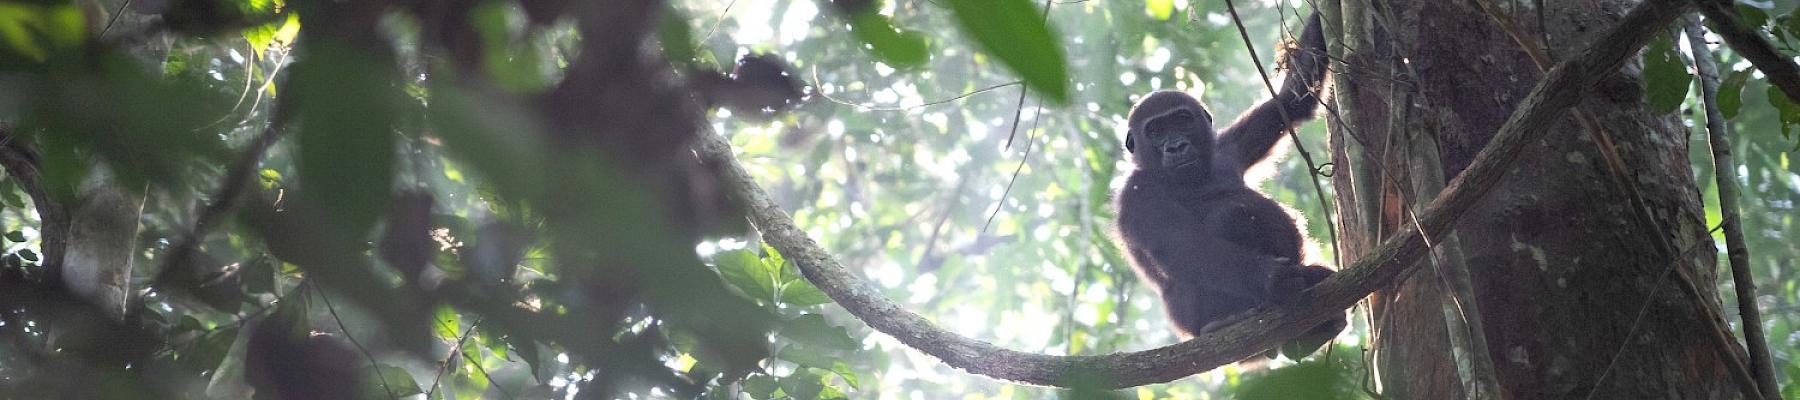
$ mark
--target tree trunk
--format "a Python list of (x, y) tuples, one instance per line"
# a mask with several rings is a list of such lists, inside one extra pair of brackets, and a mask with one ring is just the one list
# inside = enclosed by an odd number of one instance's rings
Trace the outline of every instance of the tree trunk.
[[(1457, 301), (1478, 305), (1477, 319), (1503, 398), (1634, 398), (1709, 399), (1742, 397), (1727, 367), (1736, 342), (1725, 348), (1710, 332), (1718, 328), (1706, 307), (1718, 308), (1713, 269), (1715, 258), (1696, 184), (1688, 166), (1688, 132), (1677, 115), (1649, 112), (1640, 81), (1641, 62), (1633, 61), (1602, 84), (1577, 107), (1608, 135), (1627, 169), (1624, 181), (1637, 187), (1658, 230), (1639, 222), (1625, 191), (1614, 186), (1600, 146), (1571, 113), (1523, 153), (1498, 188), (1459, 221), (1457, 234), (1474, 292)], [(1444, 179), (1463, 171), (1543, 74), (1517, 40), (1548, 49), (1549, 62), (1558, 61), (1618, 20), (1636, 1), (1383, 0), (1375, 2), (1344, 0), (1335, 33), (1345, 64), (1338, 65), (1337, 112), (1330, 114), (1336, 189), (1345, 262), (1352, 262), (1413, 218), (1407, 211), (1436, 193), (1412, 193), (1406, 140), (1435, 140)], [(1444, 282), (1429, 264), (1373, 297), (1375, 363), (1384, 394), (1397, 399), (1465, 399), (1469, 358), (1451, 347), (1443, 304)], [(1684, 254), (1673, 258), (1661, 255), (1654, 240), (1659, 234)], [(1703, 302), (1678, 289), (1688, 283), (1698, 286)], [(1499, 17), (1509, 18), (1518, 29), (1511, 36)], [(1484, 13), (1482, 2), (1494, 2), (1499, 8)], [(1664, 274), (1673, 266), (1688, 271)]]

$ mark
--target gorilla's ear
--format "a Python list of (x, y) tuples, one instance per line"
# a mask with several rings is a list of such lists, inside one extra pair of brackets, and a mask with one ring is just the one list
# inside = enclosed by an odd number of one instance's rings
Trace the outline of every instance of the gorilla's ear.
[(1136, 135), (1128, 134), (1125, 140), (1124, 145), (1128, 153), (1135, 153), (1134, 146), (1134, 141), (1132, 137)]

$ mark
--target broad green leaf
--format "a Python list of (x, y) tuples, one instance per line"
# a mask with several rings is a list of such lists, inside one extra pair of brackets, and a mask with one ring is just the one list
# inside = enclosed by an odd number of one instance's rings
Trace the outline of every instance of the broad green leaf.
[(301, 29), (301, 23), (297, 13), (289, 13), (287, 17), (275, 34), (273, 38), (273, 43), (284, 46), (291, 45)]
[(1681, 56), (1673, 47), (1673, 41), (1666, 35), (1660, 35), (1650, 43), (1645, 53), (1645, 65), (1643, 74), (1647, 88), (1646, 95), (1651, 111), (1659, 113), (1671, 113), (1677, 110), (1685, 100), (1691, 84), (1691, 77)]
[(17, 254), (24, 259), (29, 261), (36, 262), (40, 261), (40, 258), (37, 253), (30, 249), (23, 249), (19, 250)]
[(1173, 0), (1146, 0), (1146, 11), (1149, 15), (1158, 20), (1167, 20), (1172, 16), (1174, 9), (1174, 4)]
[(801, 277), (795, 277), (784, 283), (780, 301), (788, 306), (803, 307), (832, 303), (833, 300), (810, 282)]
[(0, 2), (0, 68), (17, 61), (11, 60), (15, 55), (37, 62), (48, 61), (51, 52), (74, 48), (86, 39), (86, 27), (80, 10), (74, 6), (64, 5), (40, 5), (11, 2)]
[(758, 374), (747, 378), (743, 381), (741, 386), (744, 392), (754, 399), (762, 400), (772, 398), (774, 393), (779, 387), (774, 377), (763, 374)]
[(789, 306), (804, 307), (830, 303), (832, 299), (803, 277), (796, 265), (787, 261), (774, 247), (764, 244), (764, 251), (766, 255), (764, 262), (771, 269), (779, 272), (783, 282), (781, 286), (781, 302)]
[(391, 58), (337, 43), (314, 41), (307, 46), (304, 61), (293, 66), (287, 93), (300, 112), (298, 172), (303, 197), (312, 211), (324, 216), (319, 222), (335, 229), (333, 233), (349, 237), (328, 239), (358, 240), (388, 208), (394, 172), (395, 135), (392, 129), (401, 110), (395, 78), (398, 71)]
[(278, 28), (274, 23), (265, 24), (244, 29), (241, 35), (248, 44), (255, 58), (259, 59), (263, 58), (266, 50), (273, 43), (275, 34)]
[(804, 366), (818, 368), (828, 368), (838, 361), (836, 355), (826, 351), (803, 345), (796, 344), (787, 346), (781, 349), (777, 356), (778, 358)]
[(818, 393), (817, 398), (821, 400), (833, 400), (848, 399), (848, 396), (837, 388), (832, 386), (827, 385), (822, 387), (822, 390)]
[(540, 377), (540, 369), (541, 357), (536, 340), (529, 336), (513, 333), (505, 335), (504, 339), (512, 349), (512, 354), (516, 355), (529, 366), (533, 377), (535, 378)]
[(26, 238), (22, 231), (15, 230), (5, 234), (5, 238), (10, 241), (15, 242), (25, 242)]
[(1336, 363), (1316, 360), (1266, 371), (1257, 375), (1244, 377), (1233, 398), (1249, 400), (1272, 399), (1355, 399), (1359, 398), (1354, 381), (1343, 368), (1336, 367)]
[(893, 26), (888, 18), (870, 9), (853, 15), (849, 19), (853, 35), (865, 44), (865, 48), (869, 50), (881, 61), (897, 68), (915, 67), (924, 64), (929, 58), (928, 50), (923, 34), (899, 29)]
[(402, 398), (423, 392), (410, 373), (399, 367), (383, 364), (362, 367), (360, 371), (363, 398), (374, 399), (382, 399), (389, 398), (389, 392), (395, 398)]
[(779, 384), (783, 392), (793, 399), (804, 400), (817, 399), (823, 387), (821, 376), (807, 370), (800, 370), (780, 379)]
[(1768, 103), (1777, 110), (1783, 137), (1791, 137), (1792, 131), (1796, 124), (1800, 124), (1800, 106), (1791, 101), (1779, 88), (1773, 85), (1769, 85), (1765, 92)]
[(752, 251), (740, 249), (718, 253), (713, 258), (721, 276), (728, 283), (754, 299), (766, 302), (773, 300), (775, 287), (772, 273), (762, 260)]
[(7, 207), (18, 208), (24, 207), (26, 203), (24, 199), (20, 194), (17, 183), (10, 179), (0, 181), (0, 203)]
[(499, 2), (484, 2), (474, 8), (469, 17), (474, 28), (482, 39), (483, 62), (490, 77), (502, 87), (516, 91), (535, 91), (545, 87), (549, 84), (541, 75), (539, 62), (544, 58), (538, 55), (537, 47), (526, 41), (514, 40), (514, 36), (507, 21), (507, 6)]
[(1738, 2), (1735, 8), (1740, 18), (1740, 23), (1746, 26), (1754, 29), (1764, 27), (1768, 22), (1769, 17), (1765, 8), (1761, 7), (1756, 2)]
[(844, 380), (853, 389), (860, 389), (860, 376), (846, 364), (842, 360), (834, 363), (830, 370)]
[(461, 336), (460, 330), (460, 318), (454, 309), (447, 305), (439, 305), (434, 313), (434, 317), (432, 323), (434, 331), (439, 339), (447, 340), (451, 343), (455, 343)]
[(764, 242), (762, 246), (765, 261), (768, 265), (780, 268), (785, 273), (789, 271), (794, 271), (796, 267), (788, 262), (778, 249)]
[[(780, 335), (808, 345), (812, 347), (832, 350), (847, 351), (859, 349), (859, 345), (855, 338), (851, 337), (845, 328), (831, 325), (826, 321), (822, 315), (814, 314), (805, 314), (787, 321), (781, 326)], [(825, 364), (821, 368), (828, 368), (831, 364)]]
[(270, 22), (243, 30), (241, 35), (248, 43), (255, 56), (259, 59), (263, 57), (267, 49), (272, 45), (278, 45), (285, 46), (291, 43), (298, 33), (300, 25), (298, 15), (289, 12), (283, 20), (276, 22)]
[(1735, 118), (1741, 109), (1742, 103), (1741, 95), (1744, 87), (1752, 73), (1751, 68), (1731, 73), (1722, 80), (1717, 92), (1717, 106), (1726, 120)]
[(665, 7), (661, 23), (658, 29), (659, 40), (666, 58), (673, 64), (679, 66), (693, 67), (696, 62), (697, 47), (694, 41), (692, 29), (688, 23), (688, 16), (678, 7)]
[[(548, 148), (537, 139), (545, 137), (524, 106), (482, 97), (476, 92), (451, 84), (441, 84), (430, 87), (431, 101), (427, 113), (433, 131), (444, 141), (444, 150), (472, 171), (488, 179), (476, 188), (483, 200), (532, 198), (543, 194), (548, 185), (543, 171), (548, 171), (547, 160), (538, 153)], [(504, 209), (506, 204), (490, 204)]]
[(176, 354), (177, 360), (187, 367), (196, 371), (212, 370), (220, 364), (237, 338), (238, 328), (233, 326), (206, 333), (194, 341), (192, 345), (183, 349)]
[(1039, 92), (1058, 103), (1065, 103), (1068, 98), (1066, 64), (1060, 41), (1047, 24), (1041, 11), (1029, 0), (947, 0), (964, 32), (1021, 77), (1029, 88)]
[(257, 257), (245, 262), (239, 273), (243, 286), (243, 291), (247, 293), (274, 293), (275, 261), (265, 257)]
[(496, 357), (508, 360), (509, 348), (504, 332), (497, 330), (494, 325), (482, 325), (477, 331), (477, 335), (482, 349), (486, 349)]

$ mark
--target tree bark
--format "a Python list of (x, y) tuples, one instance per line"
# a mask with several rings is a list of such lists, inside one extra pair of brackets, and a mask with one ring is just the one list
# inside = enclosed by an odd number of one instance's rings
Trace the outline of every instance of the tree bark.
[[(1638, 75), (1642, 63), (1634, 59), (1602, 79), (1577, 106), (1611, 136), (1611, 147), (1628, 167), (1624, 182), (1635, 185), (1660, 231), (1636, 222), (1632, 202), (1613, 183), (1600, 146), (1565, 110), (1540, 139), (1527, 144), (1513, 168), (1495, 183), (1494, 191), (1456, 224), (1473, 288), (1478, 319), (1505, 398), (1740, 398), (1744, 394), (1731, 367), (1740, 366), (1737, 343), (1715, 338), (1714, 257), (1698, 191), (1687, 162), (1688, 132), (1676, 115), (1649, 112)], [(1385, 0), (1343, 19), (1368, 21), (1373, 43), (1338, 68), (1392, 76), (1397, 84), (1366, 84), (1336, 93), (1360, 104), (1398, 107), (1364, 107), (1351, 119), (1387, 122), (1395, 110), (1405, 110), (1393, 124), (1360, 124), (1353, 133), (1332, 125), (1333, 162), (1352, 171), (1334, 176), (1337, 193), (1359, 193), (1338, 198), (1341, 221), (1363, 221), (1342, 224), (1347, 263), (1362, 258), (1372, 245), (1414, 223), (1403, 204), (1422, 195), (1405, 191), (1406, 171), (1399, 162), (1407, 138), (1436, 138), (1444, 175), (1448, 179), (1464, 171), (1545, 75), (1501, 24), (1474, 3), (1427, 0)], [(1400, 399), (1466, 398), (1447, 335), (1440, 283), (1427, 274), (1415, 274), (1375, 294), (1376, 363), (1386, 395)], [(1562, 61), (1615, 24), (1638, 1), (1538, 2), (1548, 8), (1539, 11), (1523, 1), (1504, 9), (1531, 40), (1547, 41), (1551, 62)], [(1378, 193), (1357, 192), (1359, 176), (1383, 177)], [(1660, 234), (1682, 253), (1676, 257), (1662, 255), (1653, 239)], [(1682, 294), (1685, 283), (1699, 288), (1698, 295)], [(1348, 154), (1353, 147), (1369, 154)]]

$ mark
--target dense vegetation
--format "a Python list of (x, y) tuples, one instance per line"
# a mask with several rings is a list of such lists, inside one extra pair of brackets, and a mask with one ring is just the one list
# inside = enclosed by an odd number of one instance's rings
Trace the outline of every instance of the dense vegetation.
[[(1152, 295), (1138, 283), (1111, 240), (1111, 195), (1129, 161), (1120, 155), (1123, 119), (1136, 95), (1162, 88), (1200, 92), (1223, 120), (1269, 94), (1240, 34), (1221, 1), (916, 0), (626, 1), (0, 0), (0, 198), (0, 226), (7, 244), (0, 266), (0, 397), (241, 398), (250, 393), (311, 397), (562, 398), (573, 396), (755, 398), (1041, 398), (1055, 391), (966, 375), (874, 332), (837, 308), (750, 228), (713, 173), (685, 148), (699, 135), (725, 134), (751, 172), (815, 239), (898, 301), (950, 330), (1010, 348), (1052, 354), (1094, 354), (1144, 349), (1176, 342)], [(1798, 106), (1723, 49), (1725, 113), (1734, 121), (1747, 238), (1777, 373), (1785, 384), (1800, 376), (1800, 225)], [(1138, 398), (1364, 396), (1361, 326), (1357, 322), (1325, 358), (1268, 369), (1225, 368), (1190, 379), (1126, 392)], [(110, 247), (130, 257), (127, 304), (117, 312), (63, 288), (65, 253), (84, 251), (81, 218), (100, 190), (133, 201), (125, 247)], [(1265, 170), (1264, 192), (1303, 215), (1318, 260), (1333, 260), (1329, 219), (1311, 180), (1333, 172), (1290, 156)], [(1267, 66), (1307, 2), (1237, 4), (1249, 37)], [(1671, 109), (1698, 106), (1676, 41), (1651, 47), (1648, 95)], [(1800, 17), (1789, 0), (1740, 5), (1738, 9), (1785, 47), (1800, 43)], [(765, 89), (740, 63), (776, 66), (803, 87), (800, 101), (756, 101)], [(1709, 227), (1719, 221), (1704, 135), (1694, 135), (1692, 163), (1706, 198)], [(1302, 151), (1322, 151), (1325, 130), (1318, 123), (1300, 131)]]

